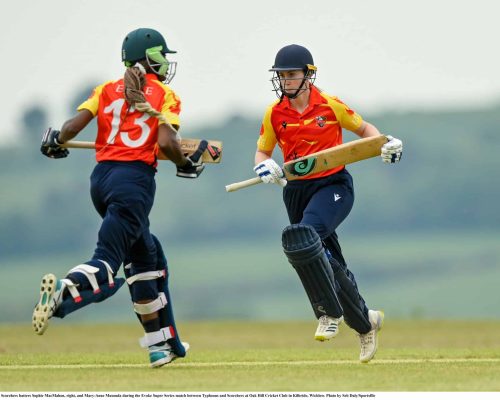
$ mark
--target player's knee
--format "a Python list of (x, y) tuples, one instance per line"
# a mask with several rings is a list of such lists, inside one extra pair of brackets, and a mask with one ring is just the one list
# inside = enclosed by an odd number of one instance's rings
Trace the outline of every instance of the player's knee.
[[(166, 303), (166, 298), (164, 293), (160, 291), (161, 285), (160, 279), (161, 280), (165, 279), (166, 270), (156, 270), (156, 266), (152, 268), (145, 268), (133, 263), (125, 266), (125, 273), (130, 290), (131, 296), (134, 303), (134, 309), (137, 314), (141, 315), (153, 313), (164, 307)], [(142, 303), (146, 300), (151, 300), (149, 305), (145, 305)]]
[(142, 281), (136, 281), (131, 287), (131, 296), (134, 302), (143, 302), (147, 300), (157, 299), (159, 293), (158, 286), (156, 282), (151, 280), (144, 280)]
[(298, 224), (293, 224), (288, 226), (283, 230), (282, 237), (282, 244), (285, 253), (291, 262), (299, 263), (303, 261), (307, 262), (310, 257), (316, 258), (323, 250), (320, 238), (312, 225), (300, 223)]

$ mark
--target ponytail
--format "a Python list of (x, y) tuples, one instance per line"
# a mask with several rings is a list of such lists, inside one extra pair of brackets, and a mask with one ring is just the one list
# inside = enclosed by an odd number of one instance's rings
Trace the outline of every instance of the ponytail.
[(146, 83), (145, 72), (144, 67), (138, 63), (133, 66), (126, 69), (124, 76), (124, 82), (125, 88), (124, 93), (125, 101), (129, 104), (129, 108), (132, 107), (141, 112), (146, 113), (156, 118), (160, 121), (166, 124), (176, 131), (167, 120), (164, 115), (152, 107), (150, 103), (146, 101), (143, 89)]

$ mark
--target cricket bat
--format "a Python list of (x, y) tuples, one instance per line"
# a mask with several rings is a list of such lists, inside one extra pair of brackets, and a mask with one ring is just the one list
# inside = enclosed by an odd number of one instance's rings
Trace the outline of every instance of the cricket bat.
[[(202, 155), (202, 161), (205, 163), (221, 163), (223, 145), (221, 141), (212, 140), (208, 140), (208, 144), (207, 148)], [(193, 154), (199, 146), (201, 139), (182, 138), (180, 143), (181, 151), (189, 156)], [(77, 141), (69, 141), (61, 145), (61, 147), (68, 148), (91, 149), (95, 149), (95, 142)], [(168, 160), (167, 156), (160, 150), (158, 156), (158, 160)]]
[[(304, 178), (310, 175), (329, 170), (339, 166), (349, 164), (380, 155), (382, 146), (389, 141), (386, 136), (382, 135), (355, 140), (327, 149), (287, 162), (283, 166), (285, 177), (288, 181)], [(226, 191), (231, 192), (257, 184), (262, 182), (259, 176), (251, 179), (231, 184), (226, 186)]]

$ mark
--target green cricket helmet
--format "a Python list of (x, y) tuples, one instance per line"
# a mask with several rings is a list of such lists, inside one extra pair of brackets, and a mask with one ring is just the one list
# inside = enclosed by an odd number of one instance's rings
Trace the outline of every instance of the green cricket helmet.
[(148, 64), (155, 74), (163, 78), (166, 83), (169, 83), (173, 78), (176, 72), (177, 63), (168, 61), (164, 56), (168, 53), (176, 53), (176, 51), (169, 49), (163, 36), (156, 30), (148, 28), (139, 28), (126, 35), (122, 45), (122, 60), (127, 67), (131, 67), (139, 61), (146, 60)]

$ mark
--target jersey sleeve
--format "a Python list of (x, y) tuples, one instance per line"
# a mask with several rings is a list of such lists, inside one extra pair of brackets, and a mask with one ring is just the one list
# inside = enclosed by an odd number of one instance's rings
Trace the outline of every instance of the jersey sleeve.
[(276, 146), (277, 140), (276, 136), (271, 120), (273, 106), (269, 106), (267, 109), (263, 119), (260, 131), (260, 135), (257, 144), (257, 150), (267, 152), (272, 152)]
[(99, 106), (99, 102), (100, 96), (104, 87), (107, 83), (104, 83), (104, 84), (97, 86), (93, 91), (89, 98), (77, 107), (77, 111), (80, 111), (85, 109), (90, 111), (93, 114), (94, 118), (97, 114)]
[(334, 113), (341, 127), (351, 131), (355, 131), (361, 126), (363, 121), (362, 117), (353, 110), (349, 108), (346, 104), (336, 97), (329, 97), (328, 102)]
[[(165, 93), (164, 100), (161, 112), (169, 123), (178, 127), (180, 126), (180, 120), (179, 116), (181, 109), (181, 101), (174, 91), (173, 91), (164, 84), (165, 89)], [(159, 124), (163, 124), (165, 122), (160, 121)]]

